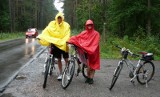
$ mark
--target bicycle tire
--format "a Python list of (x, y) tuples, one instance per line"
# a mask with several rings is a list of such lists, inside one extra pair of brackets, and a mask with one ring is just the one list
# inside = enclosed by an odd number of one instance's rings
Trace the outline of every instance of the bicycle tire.
[(117, 65), (117, 68), (116, 68), (113, 76), (111, 85), (109, 89), (109, 90), (113, 90), (112, 89), (114, 86), (119, 76), (123, 66), (121, 63), (118, 67)]
[(48, 58), (46, 64), (44, 76), (44, 79), (43, 88), (46, 88), (47, 79), (48, 77), (49, 71), (51, 64), (51, 60), (52, 59)]
[(50, 77), (53, 73), (53, 70), (55, 65), (55, 61), (54, 57), (52, 57), (51, 64), (49, 72)]
[[(75, 61), (69, 61), (68, 64), (68, 66), (66, 66), (62, 75), (62, 79), (61, 84), (62, 88), (65, 89), (69, 86), (73, 78), (75, 70)], [(66, 78), (68, 77), (67, 73), (68, 75), (69, 73), (70, 79)]]
[[(141, 84), (143, 85), (146, 84), (145, 77), (144, 76), (146, 75), (142, 74), (142, 78), (143, 77), (141, 80), (140, 74), (140, 72), (141, 74), (143, 69), (143, 74), (144, 72), (145, 74), (146, 70), (145, 68), (147, 64), (150, 65), (152, 71), (151, 72), (149, 77), (147, 77), (147, 82), (149, 82), (152, 78), (153, 77), (155, 72), (155, 68), (154, 64), (150, 61), (146, 61), (143, 63), (144, 64), (140, 66), (137, 71), (138, 76), (137, 77), (137, 81)], [(142, 79), (143, 79), (143, 80), (142, 81)]]
[(84, 64), (83, 63), (82, 70), (82, 75), (85, 77), (83, 78), (87, 78), (87, 66)]

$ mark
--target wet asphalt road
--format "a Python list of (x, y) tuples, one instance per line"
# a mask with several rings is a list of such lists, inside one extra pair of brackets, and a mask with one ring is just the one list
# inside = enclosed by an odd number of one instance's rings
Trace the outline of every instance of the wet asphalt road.
[(42, 49), (39, 44), (38, 44), (34, 38), (29, 38), (31, 39), (26, 38), (28, 39), (19, 39), (3, 42), (0, 43), (0, 91), (3, 90), (6, 85), (12, 80), (15, 75), (25, 63), (29, 61), (34, 55)]
[(118, 60), (105, 59), (101, 59), (101, 70), (96, 72), (93, 85), (91, 85), (84, 83), (85, 80), (81, 74), (77, 77), (74, 76), (74, 77), (71, 84), (70, 85), (66, 90), (62, 89), (61, 84), (61, 82), (57, 81), (57, 67), (56, 65), (56, 70), (54, 71), (52, 76), (49, 76), (46, 89), (42, 89), (43, 80), (44, 78), (42, 73), (43, 69), (43, 66), (47, 51), (44, 51), (39, 57), (35, 58), (35, 60), (29, 64), (24, 67), (18, 74), (18, 76), (9, 84), (4, 92), (0, 94), (0, 97), (160, 97), (160, 61), (154, 61), (155, 66), (156, 70), (155, 69), (155, 74), (152, 80), (149, 82), (148, 87), (145, 87), (145, 85), (141, 85), (135, 80), (135, 85), (134, 85), (129, 81), (130, 79), (127, 72), (128, 72), (125, 65), (123, 69), (112, 91), (109, 91), (108, 87), (110, 86), (112, 77), (114, 70), (117, 66), (117, 64)]

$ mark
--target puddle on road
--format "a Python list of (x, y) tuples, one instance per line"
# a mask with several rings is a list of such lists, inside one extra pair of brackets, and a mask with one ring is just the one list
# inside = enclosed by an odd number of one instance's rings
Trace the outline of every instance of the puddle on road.
[(0, 95), (0, 97), (16, 97), (14, 96), (10, 93), (8, 93)]

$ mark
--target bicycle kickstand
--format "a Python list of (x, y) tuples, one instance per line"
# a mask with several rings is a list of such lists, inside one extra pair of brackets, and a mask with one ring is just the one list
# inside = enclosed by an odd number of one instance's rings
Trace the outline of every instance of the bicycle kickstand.
[(147, 75), (145, 75), (145, 79), (146, 87), (148, 87)]
[(146, 79), (146, 87), (148, 87), (148, 83)]

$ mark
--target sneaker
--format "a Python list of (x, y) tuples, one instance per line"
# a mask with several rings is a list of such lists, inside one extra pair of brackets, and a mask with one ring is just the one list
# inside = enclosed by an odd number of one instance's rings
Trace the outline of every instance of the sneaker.
[(89, 82), (87, 83), (92, 84), (94, 83), (93, 79), (90, 78)]
[(57, 78), (58, 81), (61, 81), (62, 79), (62, 75), (59, 75)]
[(86, 83), (88, 83), (90, 79), (91, 78), (86, 78), (85, 84)]

